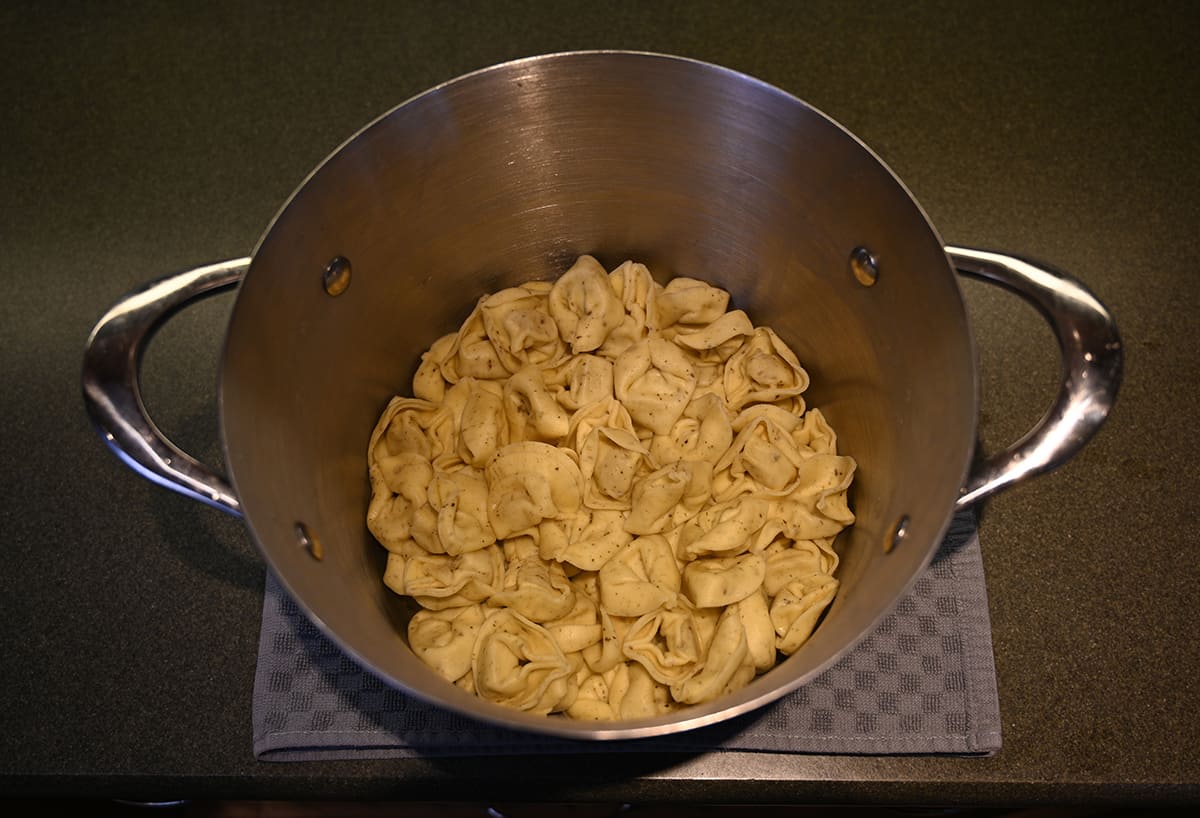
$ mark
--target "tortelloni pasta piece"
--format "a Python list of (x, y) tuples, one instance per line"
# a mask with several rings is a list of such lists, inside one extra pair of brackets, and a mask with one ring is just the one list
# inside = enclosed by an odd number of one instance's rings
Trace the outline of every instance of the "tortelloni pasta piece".
[(525, 366), (506, 381), (502, 391), (505, 408), (509, 422), (509, 438), (515, 442), (527, 440), (556, 442), (568, 433), (570, 417), (566, 411), (558, 402), (545, 384), (539, 369), (533, 366)]
[(571, 521), (545, 521), (538, 527), (539, 555), (545, 560), (553, 560), (587, 571), (598, 571), (614, 555), (633, 539), (623, 526), (626, 514), (617, 510), (599, 510), (584, 509)]
[(455, 350), (458, 340), (458, 334), (450, 333), (439, 339), (421, 357), (421, 361), (413, 380), (413, 397), (437, 403), (443, 399), (447, 388), (447, 381), (443, 368)]
[(494, 344), (489, 336), (483, 320), (482, 303), (485, 299), (481, 299), (463, 324), (438, 367), (440, 375), (450, 384), (456, 383), (463, 377), (473, 377), (483, 379), (501, 379), (510, 374), (502, 362)]
[(549, 311), (558, 327), (562, 340), (568, 344), (574, 353), (592, 352), (601, 346), (613, 329), (620, 325), (625, 316), (624, 306), (609, 282), (608, 274), (600, 263), (591, 256), (584, 255), (579, 258), (573, 266), (556, 281), (549, 295)]
[(573, 413), (570, 420), (567, 436), (561, 446), (579, 454), (592, 431), (598, 428), (607, 428), (625, 430), (636, 437), (635, 425), (626, 408), (617, 399), (609, 397), (582, 407)]
[(372, 496), (367, 513), (367, 526), (376, 539), (390, 551), (395, 551), (411, 539), (412, 526), (417, 510), (427, 503), (427, 488), (433, 477), (433, 467), (427, 459), (418, 454), (406, 453), (392, 457), (386, 457), (370, 466), (369, 475), (372, 491)]
[(686, 704), (696, 704), (711, 700), (724, 691), (745, 661), (748, 651), (748, 643), (746, 631), (736, 611), (730, 607), (722, 614), (701, 666), (698, 671), (685, 680), (672, 685), (672, 696), (676, 701)]
[(766, 575), (764, 579), (763, 590), (773, 599), (791, 582), (801, 580), (814, 575), (832, 575), (838, 564), (838, 557), (826, 540), (793, 541), (784, 539), (768, 547), (763, 553), (766, 563)]
[(642, 477), (632, 489), (632, 509), (624, 524), (625, 530), (638, 535), (653, 534), (676, 528), (695, 517), (711, 498), (712, 466), (704, 461), (680, 461)]
[(629, 348), (614, 363), (614, 391), (634, 422), (643, 426), (655, 434), (667, 434), (682, 415), (695, 390), (698, 376), (694, 366), (683, 351), (676, 345), (660, 338), (652, 337)]
[(607, 680), (601, 674), (590, 673), (579, 682), (578, 691), (574, 700), (565, 712), (572, 718), (584, 721), (613, 721), (620, 718), (619, 713), (609, 702), (611, 691)]
[(855, 520), (849, 497), (857, 463), (838, 451), (838, 437), (822, 412), (804, 402), (809, 376), (785, 341), (730, 304), (730, 292), (688, 275), (658, 284), (644, 265), (629, 260), (609, 271), (594, 256), (581, 256), (556, 282), (534, 281), (481, 297), (458, 331), (441, 336), (421, 357), (409, 397), (393, 397), (375, 425), (367, 445), (368, 529), (387, 551), (383, 584), (420, 605), (408, 624), (408, 641), (415, 655), (449, 683), (501, 706), (580, 719), (608, 721), (656, 716), (719, 699), (768, 671), (807, 641), (839, 589), (836, 536)]
[(787, 493), (795, 486), (798, 471), (803, 461), (813, 453), (803, 451), (793, 438), (793, 433), (800, 425), (800, 420), (792, 413), (776, 405), (758, 404), (743, 410), (734, 420), (732, 426), (738, 435), (714, 467), (718, 476), (714, 495), (723, 501), (740, 494)]
[(635, 539), (600, 568), (598, 580), (602, 604), (613, 615), (635, 617), (666, 607), (674, 607), (680, 588), (680, 575), (670, 543), (659, 534)]
[(748, 553), (739, 556), (699, 559), (688, 564), (682, 575), (683, 587), (687, 597), (700, 607), (709, 608), (724, 607), (740, 601), (754, 593), (762, 586), (766, 572), (766, 561), (760, 554)]
[(470, 469), (460, 469), (450, 473), (435, 472), (426, 494), (427, 504), (417, 509), (411, 528), (412, 537), (428, 552), (456, 555), (485, 548), (496, 543), (496, 537), (489, 524), (487, 508), (488, 489), (481, 473)]
[(708, 507), (681, 529), (679, 540), (679, 545), (685, 559), (690, 560), (706, 556), (734, 556), (750, 549), (759, 531), (766, 525), (771, 508), (769, 501), (763, 498), (747, 497)]
[(625, 656), (640, 664), (652, 678), (661, 683), (671, 685), (684, 683), (694, 675), (705, 653), (705, 642), (690, 611), (682, 607), (673, 609), (664, 608), (644, 615), (635, 622), (626, 634), (623, 649)]
[(518, 709), (545, 714), (570, 707), (573, 669), (557, 642), (545, 628), (510, 610), (500, 609), (489, 615), (481, 625), (473, 648), (471, 669), (476, 692), (486, 699)]
[(746, 636), (747, 655), (757, 672), (762, 672), (774, 667), (776, 660), (776, 637), (773, 621), (770, 616), (768, 596), (763, 587), (736, 603), (727, 610), (733, 610), (740, 621)]
[(574, 604), (567, 614), (557, 619), (543, 623), (548, 631), (567, 655), (576, 654), (601, 642), (604, 634), (603, 626), (598, 620), (597, 608), (594, 602), (584, 594), (574, 593)]
[(785, 586), (774, 599), (770, 608), (770, 615), (777, 634), (777, 648), (783, 654), (791, 656), (810, 636), (820, 615), (833, 600), (839, 584), (835, 578), (825, 575), (815, 574), (792, 582)]
[(417, 554), (405, 557), (393, 552), (389, 557), (389, 566), (385, 578), (389, 587), (395, 591), (412, 597), (425, 608), (435, 610), (465, 606), (488, 599), (502, 580), (504, 572), (503, 553), (494, 546), (483, 550), (471, 552), (455, 557), (449, 555)]
[(484, 609), (480, 604), (457, 608), (449, 608), (437, 611), (425, 609), (416, 612), (408, 624), (409, 644), (415, 654), (438, 674), (450, 681), (457, 681), (471, 671), (472, 655), (478, 631), (485, 618)]
[(666, 685), (657, 681), (638, 663), (615, 665), (609, 672), (603, 674), (591, 673), (584, 677), (574, 702), (566, 712), (571, 717), (583, 720), (604, 721), (641, 718), (670, 712), (677, 707)]
[(568, 519), (578, 513), (582, 500), (582, 477), (575, 459), (564, 450), (542, 442), (522, 442), (509, 445), (497, 452), (485, 470), (489, 493), (488, 517), (497, 538), (506, 538), (529, 530), (547, 518)]
[(406, 454), (416, 454), (430, 460), (441, 452), (435, 451), (426, 431), (439, 408), (439, 404), (412, 398), (395, 397), (388, 404), (372, 432), (368, 448), (370, 463), (376, 463), (386, 458)]
[(801, 427), (795, 431), (793, 435), (798, 444), (819, 454), (837, 454), (836, 434), (822, 413), (818, 408), (813, 407), (804, 414)]
[(542, 371), (544, 384), (554, 392), (555, 397), (564, 408), (573, 411), (598, 402), (610, 400), (614, 397), (613, 388), (613, 366), (611, 361), (596, 355), (580, 354), (571, 357), (562, 366)]
[(609, 274), (610, 285), (622, 303), (624, 314), (619, 325), (611, 331), (598, 353), (603, 356), (614, 360), (632, 345), (645, 338), (654, 327), (654, 299), (659, 288), (654, 281), (645, 265), (631, 261), (627, 261)]
[(459, 439), (456, 452), (464, 462), (476, 468), (484, 468), (497, 450), (508, 444), (510, 437), (508, 415), (506, 411), (504, 389), (496, 382), (466, 378), (458, 383), (466, 385), (467, 393), (459, 420)]
[(508, 608), (521, 614), (532, 621), (543, 623), (565, 617), (575, 607), (575, 593), (560, 564), (543, 562), (539, 557), (529, 556), (508, 567), (502, 585), (488, 598), (489, 605)]
[(834, 536), (854, 521), (854, 514), (849, 508), (847, 494), (857, 464), (852, 458), (834, 455), (816, 455), (805, 461), (800, 468), (801, 476), (792, 492), (772, 504), (776, 517), (789, 525), (789, 533), (795, 540), (807, 540)]
[(671, 280), (656, 296), (654, 303), (657, 318), (655, 327), (661, 330), (679, 323), (694, 325), (707, 325), (719, 320), (725, 314), (729, 300), (729, 293), (702, 281), (685, 277), (678, 277)]
[(515, 373), (527, 365), (552, 366), (561, 361), (568, 353), (555, 322), (548, 311), (546, 294), (529, 285), (504, 290), (487, 297), (480, 303), (480, 313), (485, 330), (501, 363), (509, 373)]
[(726, 314), (703, 327), (679, 332), (674, 339), (677, 344), (696, 353), (700, 360), (707, 362), (717, 361), (724, 362), (741, 347), (745, 339), (754, 334), (754, 328), (747, 315), (741, 309)]
[(619, 510), (632, 508), (634, 481), (653, 470), (653, 464), (648, 450), (634, 434), (623, 429), (607, 427), (595, 427), (579, 449), (580, 468), (584, 481), (584, 505), (595, 510)]
[(623, 648), (625, 635), (633, 622), (627, 618), (613, 616), (600, 605), (601, 637), (599, 641), (582, 649), (581, 653), (587, 666), (595, 673), (606, 673), (618, 666), (623, 666), (624, 658)]
[(809, 377), (792, 350), (769, 328), (759, 327), (754, 333), (728, 360), (725, 371), (725, 390), (727, 400), (732, 407), (738, 409), (752, 402), (772, 403), (790, 397), (797, 397), (809, 387)]
[(653, 436), (650, 446), (651, 455), (661, 464), (668, 464), (684, 460), (700, 460), (715, 464), (723, 457), (733, 440), (733, 431), (730, 417), (723, 398), (713, 392), (695, 397), (688, 405), (681, 416), (667, 433)]

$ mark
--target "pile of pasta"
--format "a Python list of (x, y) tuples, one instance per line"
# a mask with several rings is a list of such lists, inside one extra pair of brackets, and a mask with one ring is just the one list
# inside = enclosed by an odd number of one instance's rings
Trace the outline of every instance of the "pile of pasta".
[(836, 436), (818, 409), (804, 406), (809, 377), (794, 354), (770, 328), (755, 327), (743, 310), (730, 311), (727, 291), (683, 276), (659, 286), (642, 263), (626, 262), (610, 272), (591, 256), (582, 256), (555, 282), (536, 281), (484, 296), (459, 330), (441, 338), (422, 356), (410, 397), (393, 397), (371, 435), (368, 458), (372, 495), (367, 516), (368, 529), (389, 552), (383, 582), (421, 605), (408, 626), (408, 643), (420, 659), (444, 678), (492, 702), (532, 712), (603, 721), (649, 716), (712, 700), (745, 685), (804, 644), (838, 589), (833, 538), (855, 519), (846, 500), (856, 462), (836, 452)]

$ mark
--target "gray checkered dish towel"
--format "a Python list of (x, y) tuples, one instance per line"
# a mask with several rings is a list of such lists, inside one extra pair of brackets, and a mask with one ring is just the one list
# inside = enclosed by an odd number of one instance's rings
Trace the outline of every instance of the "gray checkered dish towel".
[(668, 736), (619, 742), (582, 742), (530, 734), (494, 727), (418, 701), (388, 686), (346, 656), (313, 625), (268, 572), (253, 700), (254, 751), (259, 760), (280, 761), (581, 752), (761, 751), (781, 753), (990, 755), (1000, 748), (1001, 729), (984, 575), (974, 515), (958, 513), (932, 564), (892, 614), (851, 653), (814, 680), (771, 705), (720, 724)]

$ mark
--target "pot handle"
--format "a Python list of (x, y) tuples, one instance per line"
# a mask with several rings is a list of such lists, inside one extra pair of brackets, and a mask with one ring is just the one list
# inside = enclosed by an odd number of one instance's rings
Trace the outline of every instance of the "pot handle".
[(84, 353), (82, 381), (85, 406), (97, 432), (117, 456), (144, 477), (163, 486), (237, 516), (242, 515), (240, 503), (227, 479), (173, 445), (149, 418), (140, 390), (140, 368), (143, 349), (160, 325), (177, 310), (198, 299), (239, 283), (249, 266), (250, 258), (240, 258), (171, 274), (151, 282), (125, 295), (101, 318), (91, 332)]
[(1006, 449), (991, 456), (975, 467), (957, 501), (957, 508), (967, 507), (1017, 482), (1054, 469), (1073, 457), (1099, 429), (1113, 406), (1120, 385), (1123, 360), (1122, 345), (1114, 319), (1102, 303), (1081, 282), (1049, 265), (995, 252), (948, 246), (944, 250), (959, 273), (1007, 288), (1034, 306), (1045, 318), (1055, 334), (1062, 359), (1062, 383), (1053, 405), (1028, 434)]

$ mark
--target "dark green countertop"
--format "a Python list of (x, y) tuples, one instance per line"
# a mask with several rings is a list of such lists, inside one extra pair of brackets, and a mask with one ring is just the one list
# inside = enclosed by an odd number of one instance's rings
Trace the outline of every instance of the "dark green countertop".
[[(0, 268), (9, 287), (2, 302), (4, 440), (0, 581), (0, 794), (164, 798), (272, 798), (954, 803), (1184, 801), (1200, 799), (1200, 648), (1193, 629), (1200, 576), (1195, 550), (1200, 447), (1195, 431), (1197, 292), (1190, 253), (1199, 217), (1197, 10), (1192, 3), (524, 3), (7, 3), (0, 10), (5, 46), (0, 61)], [(539, 789), (527, 791), (528, 759), (436, 760), (267, 764), (252, 757), (250, 705), (265, 570), (241, 522), (142, 481), (104, 449), (86, 421), (78, 387), (81, 352), (91, 325), (122, 292), (164, 272), (248, 253), (278, 207), (312, 166), (367, 121), (430, 85), (503, 59), (572, 48), (631, 48), (675, 53), (724, 64), (781, 86), (836, 118), (878, 152), (914, 192), (948, 242), (1025, 253), (1070, 270), (1093, 287), (1116, 314), (1126, 345), (1125, 386), (1109, 424), (1065, 469), (1002, 494), (983, 509), (982, 527), (1005, 745), (995, 758), (730, 755), (537, 759)], [(1032, 310), (981, 284), (964, 283), (982, 370), (981, 444), (989, 452), (1020, 436), (1049, 404), (1058, 376), (1052, 337)], [(216, 366), (230, 295), (186, 311), (164, 329), (146, 357), (146, 397), (161, 425), (187, 449), (217, 462)]]

